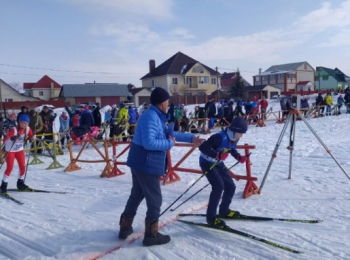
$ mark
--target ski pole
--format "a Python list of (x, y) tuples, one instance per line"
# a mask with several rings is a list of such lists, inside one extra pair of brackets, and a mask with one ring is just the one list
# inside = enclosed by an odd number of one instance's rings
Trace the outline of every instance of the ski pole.
[(31, 154), (31, 149), (30, 147), (28, 154), (27, 162), (24, 176), (24, 180), (23, 181), (25, 182), (27, 174), (27, 172), (29, 164), (30, 152)]
[[(184, 204), (189, 200), (199, 193), (201, 191), (207, 187), (210, 183), (207, 184), (202, 188), (195, 193), (183, 202), (180, 204), (175, 208), (170, 210), (170, 211), (174, 211), (178, 208)], [(229, 168), (227, 169), (229, 170), (236, 166), (239, 162), (237, 162)], [(251, 154), (250, 152), (249, 155), (247, 156), (248, 158)]]
[(179, 199), (191, 189), (194, 185), (210, 171), (216, 166), (219, 161), (215, 161), (217, 162), (213, 163), (211, 167), (194, 182), (188, 189), (184, 192), (173, 202), (161, 213), (159, 217), (161, 216), (173, 206)]

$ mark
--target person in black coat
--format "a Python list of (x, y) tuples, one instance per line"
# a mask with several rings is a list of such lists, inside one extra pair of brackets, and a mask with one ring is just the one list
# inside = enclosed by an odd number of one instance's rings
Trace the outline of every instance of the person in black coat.
[(101, 126), (101, 118), (100, 107), (98, 106), (96, 107), (95, 107), (92, 113), (94, 120), (94, 126), (96, 126), (100, 128)]
[(18, 113), (17, 118), (17, 123), (19, 123), (19, 120), (20, 116), (24, 114), (28, 116), (29, 118), (29, 114), (28, 109), (26, 106), (22, 106), (21, 108), (21, 112)]
[(216, 109), (213, 97), (210, 97), (208, 102), (206, 103), (205, 108), (206, 113), (208, 118), (210, 119), (209, 124), (209, 133), (211, 128), (212, 129), (214, 126), (214, 122), (215, 124), (214, 118), (216, 113)]
[(322, 107), (318, 109), (320, 110), (318, 111), (321, 111), (321, 114), (319, 115), (323, 116), (325, 106), (324, 108), (324, 100), (322, 96), (322, 93), (319, 93), (319, 94), (315, 101), (316, 101), (316, 106), (318, 107)]

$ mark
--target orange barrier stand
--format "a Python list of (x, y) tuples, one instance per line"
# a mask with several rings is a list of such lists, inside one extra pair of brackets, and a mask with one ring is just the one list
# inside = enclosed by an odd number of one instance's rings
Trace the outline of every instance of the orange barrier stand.
[[(192, 144), (180, 143), (176, 143), (175, 146), (178, 147), (189, 147), (190, 149), (173, 167), (171, 157), (171, 152), (169, 149), (167, 152), (167, 157), (168, 163), (167, 174), (163, 177), (160, 178), (164, 185), (170, 184), (181, 180), (177, 172), (186, 172), (200, 174), (204, 173), (199, 169), (193, 169), (181, 167), (180, 166), (197, 147)], [(110, 171), (108, 176), (102, 176), (105, 177), (115, 177), (124, 174), (118, 167), (118, 165), (126, 165), (126, 162), (118, 161), (118, 158), (124, 154), (131, 147), (131, 142), (113, 142), (113, 165), (114, 167), (112, 171)], [(246, 180), (247, 182), (243, 194), (243, 198), (247, 198), (253, 194), (256, 194), (258, 190), (258, 186), (254, 182), (258, 180), (256, 177), (252, 177), (251, 170), (251, 162), (249, 156), (246, 162), (246, 171), (247, 175), (238, 175), (230, 171), (231, 177), (238, 181), (241, 180)], [(242, 145), (238, 145), (235, 149), (244, 149), (244, 154), (247, 155), (249, 154), (251, 149), (255, 149), (255, 146), (246, 144)], [(116, 147), (120, 144), (128, 144), (118, 155)]]

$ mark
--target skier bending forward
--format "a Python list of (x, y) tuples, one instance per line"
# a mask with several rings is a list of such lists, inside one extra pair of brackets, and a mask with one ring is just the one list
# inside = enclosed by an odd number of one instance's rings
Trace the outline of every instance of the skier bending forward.
[(6, 155), (6, 159), (7, 167), (4, 174), (1, 186), (1, 192), (6, 194), (7, 190), (8, 179), (10, 175), (13, 168), (14, 163), (14, 159), (16, 159), (19, 165), (20, 173), (17, 183), (17, 189), (24, 190), (28, 188), (28, 186), (24, 184), (24, 180), (26, 169), (25, 155), (23, 149), (24, 140), (28, 137), (32, 142), (36, 137), (28, 125), (29, 123), (29, 117), (24, 114), (19, 117), (19, 125), (10, 129), (9, 133), (4, 139)]
[(225, 130), (213, 135), (206, 141), (200, 145), (199, 149), (201, 153), (199, 161), (201, 169), (205, 173), (208, 180), (212, 187), (207, 212), (207, 224), (218, 227), (222, 227), (226, 225), (224, 221), (217, 217), (217, 208), (223, 191), (224, 191), (221, 204), (219, 210), (219, 216), (223, 218), (239, 218), (240, 214), (238, 211), (234, 211), (229, 209), (236, 187), (223, 161), (226, 159), (229, 153), (237, 160), (241, 163), (246, 163), (247, 157), (240, 155), (235, 148), (239, 139), (247, 130), (247, 124), (244, 118), (237, 117), (233, 119), (229, 127)]

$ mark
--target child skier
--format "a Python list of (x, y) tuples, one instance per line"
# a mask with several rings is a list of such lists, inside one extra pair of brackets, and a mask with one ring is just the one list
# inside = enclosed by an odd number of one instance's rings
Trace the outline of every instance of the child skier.
[[(201, 151), (200, 160), (200, 166), (212, 187), (207, 212), (207, 224), (218, 227), (222, 227), (226, 225), (224, 221), (217, 217), (217, 208), (223, 191), (224, 191), (221, 204), (219, 208), (219, 216), (223, 218), (239, 218), (240, 214), (238, 211), (234, 211), (229, 209), (230, 204), (235, 192), (236, 187), (223, 161), (226, 159), (229, 153), (237, 160), (241, 163), (246, 163), (247, 157), (240, 155), (235, 148), (240, 138), (247, 130), (247, 124), (244, 118), (237, 117), (233, 119), (229, 127), (225, 130), (213, 135), (206, 141), (199, 146), (199, 150)], [(214, 163), (216, 165), (210, 170)]]
[(6, 159), (7, 167), (4, 174), (1, 186), (1, 192), (6, 194), (7, 190), (7, 182), (13, 168), (14, 160), (15, 159), (17, 160), (20, 170), (20, 174), (17, 183), (17, 189), (24, 190), (28, 188), (28, 186), (24, 184), (24, 180), (26, 169), (25, 155), (23, 149), (23, 145), (27, 137), (32, 141), (34, 141), (36, 137), (28, 125), (30, 120), (27, 114), (22, 114), (19, 118), (19, 125), (10, 129), (9, 133), (4, 139), (6, 154)]

